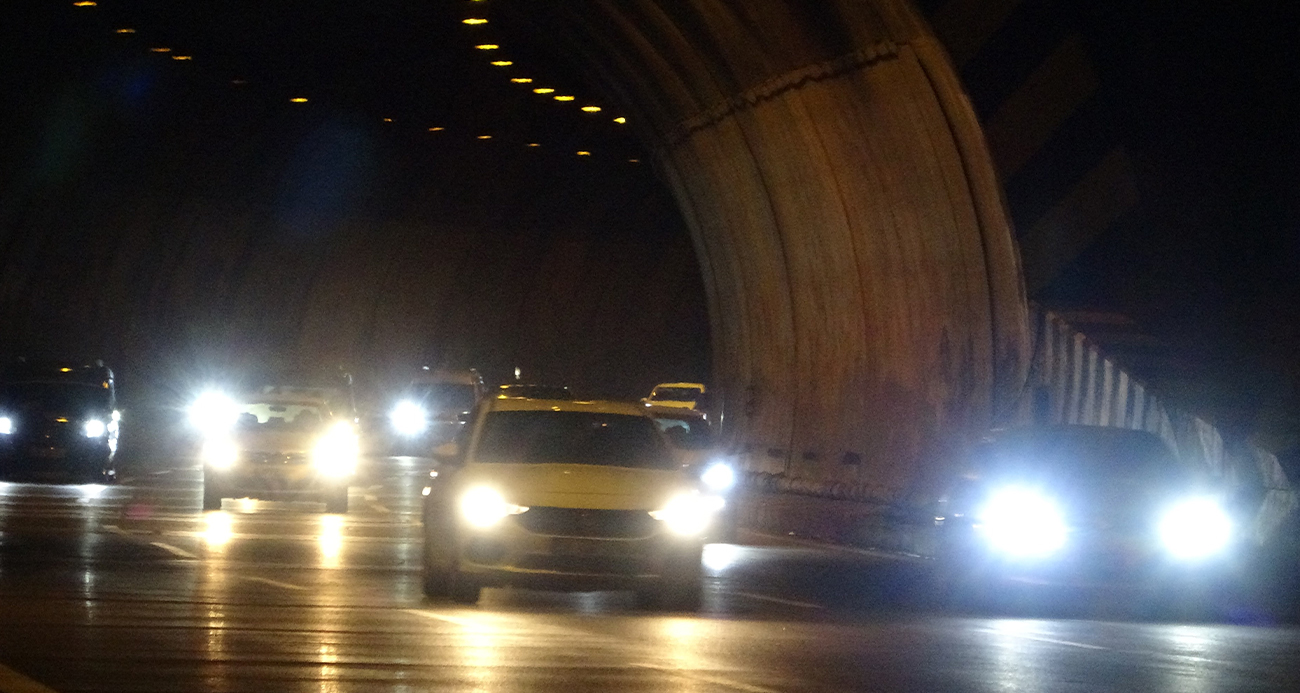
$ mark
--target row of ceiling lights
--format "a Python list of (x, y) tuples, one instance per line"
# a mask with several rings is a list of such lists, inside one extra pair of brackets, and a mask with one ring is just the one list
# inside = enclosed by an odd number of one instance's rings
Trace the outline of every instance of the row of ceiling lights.
[[(576, 96), (564, 94), (556, 94), (556, 89), (539, 85), (531, 90), (536, 94), (550, 96), (557, 102), (572, 102), (576, 100)], [(174, 61), (193, 61), (193, 55), (177, 53), (167, 46), (154, 46), (149, 48), (150, 53), (168, 55)], [(487, 25), (488, 19), (481, 17), (470, 17), (463, 20), (463, 24), (470, 26)], [(99, 6), (95, 0), (77, 0), (71, 4), (79, 8), (91, 8)], [(484, 51), (495, 51), (501, 48), (500, 44), (490, 43), (475, 44), (476, 49)], [(499, 59), (489, 62), (494, 67), (512, 67), (515, 63), (511, 60)], [(516, 76), (509, 80), (515, 84), (531, 84), (535, 81), (530, 77)], [(309, 100), (308, 96), (297, 95), (289, 98), (291, 104), (307, 104)], [(597, 113), (604, 111), (600, 106), (589, 104), (581, 107), (582, 112)], [(135, 28), (121, 27), (113, 31), (120, 35), (132, 35), (137, 33)], [(235, 86), (246, 86), (249, 82), (244, 79), (232, 79), (231, 84)], [(576, 150), (575, 155), (581, 157), (593, 156), (590, 150)], [(614, 123), (622, 125), (627, 123), (627, 119), (621, 115), (612, 119)], [(428, 127), (428, 132), (441, 132), (448, 129), (442, 126)], [(494, 137), (489, 134), (479, 134), (474, 137), (479, 140), (490, 140)], [(541, 144), (537, 142), (528, 142), (524, 146), (528, 148), (541, 148)], [(392, 117), (382, 117), (385, 123), (393, 123)], [(640, 163), (638, 158), (629, 158), (629, 163)], [(485, 0), (468, 0), (473, 4), (481, 3)]]

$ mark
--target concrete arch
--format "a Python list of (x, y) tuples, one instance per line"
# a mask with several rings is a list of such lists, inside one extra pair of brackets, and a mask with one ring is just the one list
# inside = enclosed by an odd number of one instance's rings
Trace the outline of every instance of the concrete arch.
[(620, 99), (646, 140), (692, 232), (704, 277), (714, 329), (715, 378), (728, 436), (761, 467), (803, 477), (856, 483), (888, 498), (921, 490), (944, 446), (1010, 412), (1026, 373), (1026, 307), (1018, 251), (980, 125), (944, 50), (916, 9), (904, 0), (804, 3), (787, 0), (643, 0), (631, 3), (604, 0), (586, 3), (520, 3), (521, 16), (565, 52), (576, 54), (611, 95)]

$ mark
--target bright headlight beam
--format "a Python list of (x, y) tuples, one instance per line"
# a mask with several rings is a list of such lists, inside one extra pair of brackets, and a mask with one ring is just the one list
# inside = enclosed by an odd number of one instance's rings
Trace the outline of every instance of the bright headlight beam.
[(223, 470), (231, 468), (238, 459), (239, 451), (236, 445), (231, 441), (219, 438), (213, 438), (204, 442), (203, 446), (200, 451), (200, 460), (207, 466), (217, 470)]
[(390, 420), (395, 430), (402, 435), (413, 436), (422, 433), (428, 425), (428, 415), (424, 408), (414, 401), (404, 400), (397, 404), (390, 413)]
[(13, 433), (14, 429), (13, 422), (10, 417), (0, 417), (0, 435), (9, 435)]
[(735, 472), (731, 466), (722, 462), (715, 462), (706, 469), (701, 476), (701, 480), (712, 489), (721, 492), (730, 490), (734, 485), (736, 481), (736, 476)]
[(1210, 498), (1193, 498), (1179, 503), (1167, 511), (1161, 519), (1158, 530), (1162, 543), (1167, 551), (1176, 558), (1187, 560), (1202, 559), (1222, 552), (1230, 542), (1233, 531), (1232, 520), (1220, 504)]
[(1049, 555), (1064, 546), (1067, 536), (1067, 529), (1059, 509), (1051, 499), (1034, 490), (1018, 487), (1003, 488), (993, 494), (979, 515), (979, 528), (993, 548), (1003, 554), (1020, 557), (1028, 557)]
[(468, 490), (461, 496), (459, 504), (462, 518), (471, 526), (479, 528), (487, 528), (496, 524), (509, 515), (515, 515), (525, 513), (530, 508), (507, 502), (499, 492), (489, 487), (476, 487)]
[(720, 497), (703, 495), (697, 492), (678, 494), (670, 499), (663, 508), (649, 513), (654, 519), (664, 522), (669, 531), (680, 536), (697, 536), (703, 534), (713, 522), (717, 512), (721, 510), (725, 502)]
[(339, 477), (349, 476), (355, 472), (357, 458), (359, 454), (359, 442), (356, 434), (347, 422), (340, 421), (336, 423), (319, 439), (313, 452), (313, 461), (318, 471), (328, 476)]
[(239, 408), (233, 399), (221, 392), (211, 391), (200, 394), (189, 408), (189, 421), (192, 426), (204, 432), (218, 432), (226, 430), (235, 423), (239, 415)]
[(102, 420), (96, 419), (92, 419), (84, 422), (83, 427), (83, 433), (88, 438), (97, 438), (105, 435), (107, 428), (106, 424)]

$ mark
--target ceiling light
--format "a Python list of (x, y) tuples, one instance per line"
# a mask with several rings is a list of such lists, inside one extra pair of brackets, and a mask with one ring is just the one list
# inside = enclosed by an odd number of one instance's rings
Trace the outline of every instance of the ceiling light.
[(115, 33), (120, 34), (133, 34), (137, 31), (133, 28), (120, 28), (115, 30)]
[(443, 131), (446, 128), (439, 126), (434, 126), (436, 127), (432, 127), (428, 128), (428, 131), (433, 132)]
[(294, 97), (289, 100), (293, 103), (305, 103), (309, 100), (305, 97)]
[(592, 105), (581, 107), (581, 111), (594, 113), (602, 111), (601, 107)]
[(576, 152), (578, 156), (591, 156), (591, 152), (583, 150), (580, 150)]
[(575, 96), (565, 95), (558, 95), (553, 98), (558, 101), (562, 101), (566, 102), (575, 100)]
[(625, 117), (619, 116), (621, 117), (614, 118), (613, 122), (617, 123), (618, 124), (624, 124), (628, 121)]
[(476, 49), (483, 50), (494, 50), (499, 48), (500, 46), (496, 44), (480, 44), (475, 46)]
[(168, 53), (172, 50), (168, 47), (155, 47), (148, 49), (154, 53)]
[(526, 146), (531, 148), (536, 147), (540, 147), (540, 145), (541, 144), (533, 142), (535, 143), (528, 143)]
[(174, 60), (183, 61), (188, 61), (192, 60), (192, 56), (186, 55), (173, 55), (170, 57)]
[(532, 78), (521, 77), (511, 78), (511, 82), (516, 83), (524, 84), (525, 83), (530, 83), (533, 81)]
[(463, 20), (463, 23), (469, 25), (479, 25), (486, 24), (489, 20), (482, 18), (468, 18)]
[(632, 158), (627, 160), (631, 163), (638, 163), (641, 161), (640, 160), (636, 158)]
[(513, 65), (513, 61), (505, 60), (501, 60), (497, 61), (490, 62), (494, 66), (502, 67)]
[(534, 93), (541, 94), (550, 94), (556, 90), (552, 88), (542, 87), (533, 89)]
[(476, 139), (485, 140), (490, 139), (493, 137), (490, 135), (480, 135), (476, 137), (478, 138)]
[(388, 117), (385, 117), (381, 119), (386, 123), (391, 123), (393, 122), (392, 118)]
[(72, 4), (77, 7), (93, 7), (97, 5), (97, 3), (93, 1), (89, 0), (80, 0)]

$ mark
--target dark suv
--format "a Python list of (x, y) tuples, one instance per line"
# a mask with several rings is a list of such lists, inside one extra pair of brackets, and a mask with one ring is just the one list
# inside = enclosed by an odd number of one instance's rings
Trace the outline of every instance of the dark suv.
[(116, 408), (114, 373), (100, 362), (93, 364), (46, 362), (39, 363), (19, 362), (9, 366), (0, 373), (0, 478), (15, 480), (93, 482), (108, 482), (115, 479), (114, 458), (117, 447), (120, 416)]

